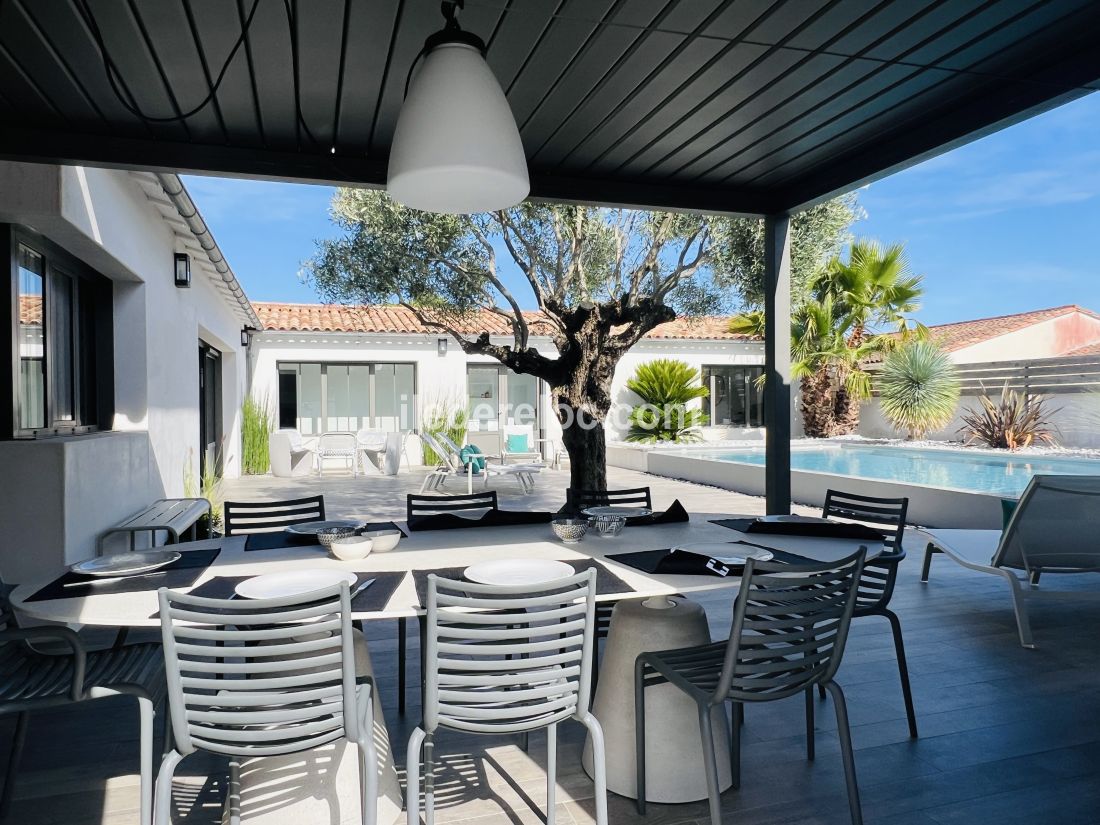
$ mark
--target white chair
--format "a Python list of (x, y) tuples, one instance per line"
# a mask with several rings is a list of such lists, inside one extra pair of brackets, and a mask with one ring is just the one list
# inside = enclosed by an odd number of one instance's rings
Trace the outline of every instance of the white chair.
[[(534, 424), (508, 424), (503, 427), (501, 454), (501, 462), (505, 463), (510, 459), (520, 460), (524, 462), (541, 462), (544, 458), (542, 445), (549, 444), (551, 450), (555, 450), (553, 439), (536, 438)], [(523, 439), (524, 449), (509, 450), (509, 439), (517, 440)]]
[(317, 472), (319, 477), (323, 474), (325, 460), (330, 458), (343, 459), (350, 468), (353, 476), (358, 476), (358, 468), (359, 448), (356, 435), (350, 432), (330, 432), (322, 434), (319, 438), (316, 450)]
[(308, 475), (314, 466), (314, 450), (305, 444), (301, 435), (297, 430), (283, 429), (272, 433), (269, 440), (269, 455), (272, 474), (276, 477), (296, 477)]
[(387, 433), (382, 430), (364, 428), (357, 431), (355, 435), (358, 449), (357, 458), (358, 463), (364, 474), (375, 474), (384, 472), (384, 462), (383, 458), (387, 445)]
[(423, 747), (425, 787), (424, 802), (426, 825), (434, 825), (434, 793), (433, 774), (435, 737), (438, 729), (493, 735), (547, 730), (547, 825), (555, 825), (556, 729), (559, 722), (574, 718), (587, 728), (592, 742), (597, 825), (607, 824), (605, 759), (602, 727), (589, 710), (591, 664), (594, 653), (595, 570), (534, 586), (492, 586), (448, 580), (429, 574), (425, 633), (423, 722), (410, 735), (407, 753), (407, 825), (420, 825), (421, 751)]
[(165, 753), (156, 784), (154, 825), (170, 825), (172, 778), (182, 759), (198, 750), (229, 757), (228, 823), (239, 823), (241, 763), (254, 757), (273, 757), (300, 753), (345, 739), (358, 749), (362, 825), (375, 825), (377, 817), (377, 754), (373, 736), (374, 726), (372, 684), (357, 685), (349, 589), (347, 582), (298, 596), (263, 600), (228, 600), (196, 597), (160, 589), (160, 615), (174, 747)]
[[(426, 432), (420, 432), (420, 439), (425, 444), (436, 454), (437, 460), (435, 465), (424, 478), (419, 492), (423, 493), (429, 490), (438, 490), (449, 476), (454, 475), (456, 471), (456, 464), (452, 457), (452, 451), (445, 447), (433, 434)], [(461, 468), (460, 461), (457, 466)]]
[[(524, 494), (531, 494), (534, 489), (534, 478), (545, 466), (540, 463), (528, 463), (516, 465), (490, 464), (488, 459), (497, 457), (482, 454), (478, 456), (485, 459), (484, 467), (480, 469), (479, 474), (483, 480), (483, 486), (488, 487), (489, 479), (493, 477), (508, 477), (516, 480)], [(435, 434), (436, 439), (446, 451), (454, 473), (467, 476), (467, 492), (472, 493), (474, 475), (463, 462), (461, 456), (461, 448), (446, 434), (441, 432)]]
[(1037, 592), (1040, 574), (1100, 572), (1100, 476), (1035, 475), (1027, 486), (1004, 530), (924, 529), (931, 540), (926, 547), (920, 581), (928, 582), (932, 555), (941, 553), (968, 569), (1000, 576), (1006, 580), (1010, 588), (1020, 641), (1024, 648), (1034, 648), (1026, 601), (1038, 596), (1082, 598), (1083, 593)]

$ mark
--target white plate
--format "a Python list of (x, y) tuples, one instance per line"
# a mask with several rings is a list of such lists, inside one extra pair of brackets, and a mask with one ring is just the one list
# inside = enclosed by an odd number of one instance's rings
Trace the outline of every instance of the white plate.
[(771, 515), (758, 517), (756, 521), (767, 523), (830, 523), (829, 519), (819, 517), (815, 517), (796, 515)]
[(346, 581), (351, 587), (357, 580), (355, 573), (324, 569), (306, 569), (280, 572), (260, 575), (240, 582), (235, 586), (235, 592), (239, 597), (251, 599), (262, 599), (294, 596), (331, 586)]
[(529, 585), (540, 584), (574, 575), (575, 571), (570, 565), (562, 561), (539, 559), (502, 559), (477, 563), (467, 568), (464, 573), (466, 579), (473, 582), (494, 585)]
[(586, 507), (582, 512), (586, 515), (591, 516), (624, 516), (628, 518), (651, 515), (653, 512), (651, 509), (643, 507), (607, 506)]
[(744, 565), (748, 558), (752, 558), (758, 561), (769, 561), (774, 557), (772, 551), (758, 548), (749, 548), (744, 545), (716, 542), (699, 542), (679, 545), (672, 549), (683, 552), (688, 552), (711, 557), (726, 564), (737, 565)]
[(181, 558), (181, 553), (173, 550), (154, 550), (148, 551), (121, 553), (89, 559), (73, 565), (70, 569), (75, 573), (92, 576), (118, 576), (135, 575), (155, 570), (173, 563)]
[(347, 527), (353, 529), (360, 529), (365, 526), (365, 522), (349, 520), (325, 520), (323, 521), (317, 521), (305, 522), (288, 526), (284, 528), (285, 532), (296, 535), (303, 536), (316, 536), (320, 531), (337, 527)]

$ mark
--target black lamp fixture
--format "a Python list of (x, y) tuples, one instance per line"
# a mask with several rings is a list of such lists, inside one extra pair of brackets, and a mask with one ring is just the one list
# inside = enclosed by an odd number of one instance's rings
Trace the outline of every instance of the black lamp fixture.
[(448, 339), (442, 337), (437, 339), (437, 354), (441, 357), (446, 356), (448, 351)]
[(246, 348), (250, 345), (251, 335), (251, 328), (247, 327), (243, 327), (241, 331), (241, 346)]
[(189, 288), (191, 284), (190, 256), (186, 253), (178, 252), (174, 254), (174, 283), (177, 288)]

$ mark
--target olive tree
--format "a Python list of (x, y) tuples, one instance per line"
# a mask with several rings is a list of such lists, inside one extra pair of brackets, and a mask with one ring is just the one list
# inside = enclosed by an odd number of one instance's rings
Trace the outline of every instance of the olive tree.
[[(423, 325), (449, 333), (466, 353), (492, 357), (513, 371), (538, 377), (549, 384), (570, 462), (572, 487), (604, 490), (606, 483), (604, 424), (610, 409), (612, 376), (622, 356), (650, 330), (681, 315), (698, 316), (745, 304), (740, 287), (751, 279), (759, 264), (741, 259), (760, 229), (754, 219), (531, 203), (500, 212), (457, 216), (405, 209), (377, 190), (339, 189), (332, 202), (332, 218), (345, 231), (342, 237), (321, 242), (303, 271), (324, 299), (338, 303), (397, 303), (411, 311)], [(796, 243), (800, 222), (829, 226), (822, 261), (837, 250), (855, 211), (851, 198), (826, 203), (794, 219)], [(470, 335), (470, 323), (484, 311), (500, 316), (512, 331), (510, 343), (493, 342), (488, 331)], [(557, 352), (553, 357), (533, 347), (530, 316), (522, 309), (535, 304)], [(508, 269), (518, 270), (522, 292), (512, 289)]]

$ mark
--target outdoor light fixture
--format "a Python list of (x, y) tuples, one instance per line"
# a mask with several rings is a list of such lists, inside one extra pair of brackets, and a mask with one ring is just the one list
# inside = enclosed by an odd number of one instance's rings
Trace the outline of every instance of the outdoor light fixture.
[(241, 346), (247, 348), (250, 343), (251, 333), (250, 328), (246, 327), (241, 329)]
[(395, 129), (389, 160), (387, 188), (392, 198), (405, 206), (431, 212), (464, 214), (504, 209), (523, 201), (530, 189), (526, 160), (515, 120), (500, 85), (485, 60), (486, 46), (479, 37), (462, 30), (454, 17), (463, 0), (451, 0), (441, 5), (446, 22), (444, 28), (430, 36), (411, 67), (405, 97)]
[(174, 280), (176, 288), (189, 288), (191, 284), (190, 256), (186, 253), (177, 253), (174, 253)]
[(447, 355), (448, 349), (448, 338), (437, 338), (437, 354), (442, 357)]

